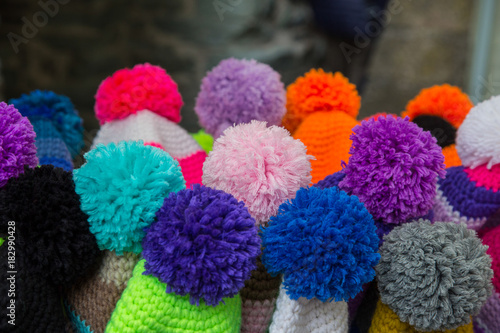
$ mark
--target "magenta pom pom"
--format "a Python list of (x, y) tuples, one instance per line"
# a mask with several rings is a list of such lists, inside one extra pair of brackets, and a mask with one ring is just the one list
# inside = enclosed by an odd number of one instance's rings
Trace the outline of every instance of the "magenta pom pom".
[(215, 138), (219, 137), (225, 129), (235, 124), (247, 123), (253, 120), (267, 121), (269, 125), (280, 125), (286, 110), (286, 93), (279, 74), (269, 66), (253, 60), (240, 60), (231, 58), (222, 61), (207, 74), (203, 80), (197, 99), (195, 109), (202, 127)]
[(303, 143), (292, 138), (284, 128), (275, 126), (267, 127), (265, 122), (254, 121), (250, 123), (228, 128), (219, 139), (215, 141), (214, 146), (203, 166), (203, 184), (229, 193), (245, 203), (250, 213), (256, 220), (258, 224), (263, 224), (278, 211), (280, 204), (295, 197), (296, 191), (303, 187), (308, 186), (311, 180), (310, 173), (311, 169), (310, 160), (312, 156), (307, 155), (306, 148)]
[(34, 167), (38, 165), (38, 160), (36, 156), (35, 135), (33, 127), (27, 118), (22, 116), (15, 107), (4, 102), (0, 102), (0, 187), (4, 186), (9, 178), (16, 177), (23, 172), (25, 166)]
[(383, 222), (397, 224), (405, 222), (409, 219), (425, 215), (432, 207), (436, 191), (436, 185), (439, 176), (444, 177), (444, 157), (436, 140), (429, 132), (425, 132), (415, 124), (406, 119), (392, 116), (381, 117), (376, 120), (372, 119), (364, 121), (353, 129), (354, 133), (350, 136), (353, 142), (350, 151), (349, 164), (344, 169), (345, 177), (339, 184), (340, 188), (352, 195), (358, 196), (376, 220), (380, 218)]
[(161, 67), (146, 63), (138, 65), (131, 69), (126, 68), (117, 71), (111, 76), (104, 80), (99, 87), (95, 97), (96, 100), (95, 109), (96, 116), (102, 124), (113, 120), (126, 118), (128, 115), (136, 113), (143, 110), (148, 110), (156, 113), (174, 122), (180, 122), (180, 112), (183, 102), (176, 83), (172, 79)]

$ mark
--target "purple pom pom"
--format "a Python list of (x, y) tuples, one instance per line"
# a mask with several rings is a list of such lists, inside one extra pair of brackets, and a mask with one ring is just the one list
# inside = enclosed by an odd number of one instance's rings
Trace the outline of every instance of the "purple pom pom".
[(4, 186), (9, 178), (16, 177), (24, 171), (24, 166), (35, 167), (39, 164), (36, 156), (35, 133), (31, 124), (27, 118), (23, 117), (14, 106), (0, 102), (0, 187)]
[(269, 126), (276, 125), (281, 125), (281, 120), (285, 113), (286, 93), (283, 84), (280, 79), (280, 75), (269, 66), (253, 60), (240, 60), (232, 58), (222, 61), (206, 75), (202, 82), (201, 89), (197, 98), (195, 109), (202, 127), (217, 140), (224, 130), (234, 124), (247, 123), (253, 120), (266, 121)]
[(144, 274), (150, 274), (167, 284), (167, 293), (173, 292), (181, 296), (189, 294), (191, 304), (199, 304), (201, 298), (208, 305), (217, 305), (223, 298), (235, 296), (250, 276), (250, 272), (256, 268), (256, 259), (260, 252), (260, 242), (254, 220), (243, 203), (225, 192), (198, 185), (192, 188), (170, 194), (157, 214), (157, 221), (150, 226), (143, 241), (143, 256), (146, 261)]
[(440, 147), (430, 133), (424, 131), (415, 124), (406, 119), (391, 116), (364, 121), (353, 129), (354, 133), (350, 136), (353, 142), (350, 151), (349, 164), (342, 170), (347, 176), (339, 183), (340, 188), (352, 195), (357, 195), (375, 219), (380, 219), (386, 223), (401, 224), (409, 219), (425, 215), (432, 206), (435, 195), (438, 176), (444, 177), (444, 158)]

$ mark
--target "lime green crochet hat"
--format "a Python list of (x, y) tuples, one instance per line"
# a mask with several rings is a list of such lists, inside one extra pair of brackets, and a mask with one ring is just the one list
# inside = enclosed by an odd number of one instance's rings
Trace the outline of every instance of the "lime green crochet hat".
[(201, 300), (199, 306), (190, 304), (189, 296), (179, 296), (173, 293), (165, 293), (166, 285), (151, 275), (143, 275), (145, 260), (141, 260), (134, 269), (133, 276), (129, 281), (127, 287), (118, 303), (105, 332), (110, 333), (163, 332), (175, 333), (196, 332), (219, 333), (239, 332), (241, 321), (241, 300), (239, 295), (229, 298), (224, 298), (220, 304), (214, 307), (205, 305)]

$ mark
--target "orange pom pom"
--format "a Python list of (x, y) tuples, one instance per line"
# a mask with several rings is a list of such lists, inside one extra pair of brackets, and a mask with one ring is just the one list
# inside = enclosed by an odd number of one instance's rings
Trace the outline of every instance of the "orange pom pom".
[(439, 85), (424, 89), (412, 100), (407, 104), (406, 109), (402, 114), (402, 117), (409, 116), (412, 121), (416, 116), (426, 115), (439, 116), (447, 121), (456, 128), (460, 126), (473, 105), (468, 96), (464, 93), (458, 87), (447, 84)]
[(339, 72), (333, 74), (329, 72), (325, 73), (322, 69), (313, 69), (301, 77), (297, 78), (295, 82), (289, 85), (287, 89), (287, 112), (283, 119), (283, 126), (293, 133), (304, 119), (313, 113), (318, 112), (339, 111), (344, 112), (355, 119), (359, 111), (361, 103), (361, 98), (358, 93), (354, 84), (350, 83), (348, 79)]

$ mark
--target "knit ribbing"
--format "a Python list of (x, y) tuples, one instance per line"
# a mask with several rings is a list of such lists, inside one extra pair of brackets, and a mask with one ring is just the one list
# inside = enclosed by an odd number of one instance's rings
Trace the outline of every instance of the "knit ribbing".
[(224, 302), (214, 307), (205, 305), (201, 300), (199, 306), (190, 304), (188, 296), (179, 296), (172, 293), (165, 293), (166, 285), (151, 275), (143, 275), (145, 260), (141, 260), (134, 269), (133, 276), (129, 281), (127, 287), (118, 303), (105, 332), (110, 333), (114, 332), (121, 333), (152, 332), (187, 333), (205, 332), (210, 333), (236, 333), (240, 331), (241, 317), (241, 300), (239, 295), (232, 298), (225, 298)]

